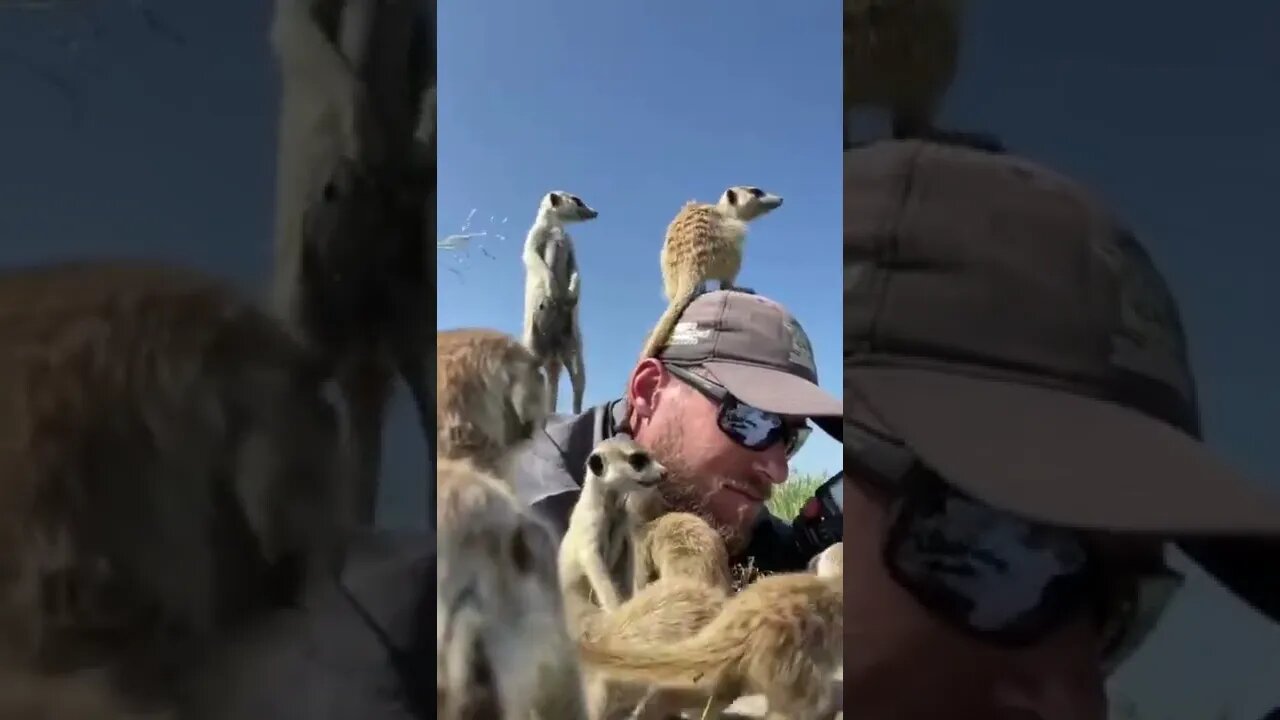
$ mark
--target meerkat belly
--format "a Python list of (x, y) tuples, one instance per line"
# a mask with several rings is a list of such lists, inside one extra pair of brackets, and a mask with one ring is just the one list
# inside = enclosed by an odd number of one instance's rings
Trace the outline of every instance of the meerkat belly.
[(567, 288), (570, 277), (569, 260), (571, 251), (568, 239), (562, 236), (554, 238), (548, 241), (543, 253), (544, 258), (549, 268), (554, 287), (558, 289)]

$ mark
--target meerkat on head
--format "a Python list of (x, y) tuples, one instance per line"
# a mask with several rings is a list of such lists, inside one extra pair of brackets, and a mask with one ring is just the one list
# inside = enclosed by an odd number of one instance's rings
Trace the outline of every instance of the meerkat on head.
[(619, 586), (629, 586), (633, 573), (634, 535), (637, 528), (662, 508), (657, 486), (665, 474), (665, 468), (633, 440), (625, 437), (616, 437), (600, 442), (587, 458), (583, 487), (569, 519), (569, 525), (558, 552), (559, 579), (569, 607), (571, 631), (576, 632), (582, 616), (598, 606), (608, 612), (615, 610), (623, 599)]
[(753, 186), (734, 186), (725, 190), (718, 201), (717, 206), (725, 216), (735, 218), (744, 222), (752, 221), (783, 205), (783, 198)]
[(692, 201), (685, 204), (668, 226), (660, 255), (664, 296), (669, 304), (644, 344), (640, 359), (654, 356), (667, 341), (683, 310), (693, 296), (705, 288), (708, 281), (714, 280), (720, 283), (720, 290), (733, 288), (741, 268), (748, 223), (758, 219), (783, 205), (783, 198), (758, 187), (744, 185), (727, 188), (714, 205)]

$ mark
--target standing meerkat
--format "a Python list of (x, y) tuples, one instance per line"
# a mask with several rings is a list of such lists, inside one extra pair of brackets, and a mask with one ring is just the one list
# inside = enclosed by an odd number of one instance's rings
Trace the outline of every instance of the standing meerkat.
[(955, 78), (958, 61), (963, 0), (844, 0), (844, 101), (846, 109), (867, 106), (879, 107), (890, 111), (894, 138), (919, 137), (933, 129), (944, 97)]
[(586, 720), (582, 676), (564, 620), (564, 610), (556, 575), (554, 536), (544, 522), (524, 510), (508, 485), (468, 461), (441, 459), (438, 464), (437, 669), (437, 715), (443, 719), (546, 720)]
[[(10, 564), (0, 581), (0, 668), (63, 663), (104, 668), (105, 676), (162, 696), (171, 689), (166, 681), (219, 636), (256, 612), (296, 601), (307, 582), (326, 579), (337, 570), (350, 524), (336, 466), (337, 419), (320, 391), (323, 378), (309, 356), (277, 322), (219, 281), (188, 270), (141, 263), (59, 263), (0, 272), (0, 497), (0, 553)], [(128, 653), (102, 637), (129, 637)]]
[(806, 571), (763, 576), (726, 601), (720, 613), (693, 636), (678, 643), (646, 641), (624, 642), (608, 636), (580, 638), (579, 651), (587, 673), (598, 672), (612, 679), (655, 684), (662, 690), (700, 691), (711, 697), (704, 707), (704, 718), (717, 718), (736, 698), (748, 694), (763, 694), (768, 702), (768, 718), (795, 720), (832, 718), (836, 704), (832, 692), (833, 675), (843, 664), (843, 578), (820, 578)]
[(572, 239), (565, 226), (572, 223), (589, 221), (598, 217), (598, 212), (583, 202), (578, 196), (560, 191), (552, 191), (543, 196), (533, 224), (528, 231), (522, 257), (525, 268), (525, 301), (522, 340), (538, 359), (546, 373), (548, 413), (556, 413), (561, 367), (568, 370), (573, 393), (572, 406), (574, 414), (580, 413), (585, 387), (585, 373), (582, 342), (578, 318), (578, 302), (580, 295), (580, 275)]
[(638, 529), (637, 535), (632, 592), (636, 593), (655, 580), (674, 578), (692, 580), (728, 594), (732, 586), (727, 548), (721, 535), (699, 516), (686, 512), (668, 512), (646, 523)]
[(464, 328), (438, 331), (436, 345), (436, 393), (437, 458), (468, 458), (485, 470), (507, 480), (510, 461), (515, 458), (519, 450), (543, 424), (547, 415), (543, 377), (537, 359), (515, 338), (496, 330)]
[[(569, 519), (568, 529), (561, 541), (558, 553), (559, 577), (562, 589), (575, 616), (580, 608), (598, 605), (608, 612), (615, 611), (623, 599), (618, 586), (628, 584), (633, 574), (634, 535), (639, 525), (649, 519), (646, 515), (658, 506), (657, 486), (665, 472), (665, 468), (633, 440), (620, 436), (600, 442), (587, 458), (583, 487)], [(570, 620), (576, 633), (577, 620)]]
[(715, 205), (691, 201), (683, 206), (669, 225), (660, 254), (665, 296), (668, 306), (645, 343), (641, 358), (653, 357), (667, 341), (680, 315), (694, 293), (702, 289), (708, 280), (717, 280), (723, 290), (732, 287), (741, 269), (747, 223), (783, 205), (783, 198), (751, 186), (735, 186), (725, 190)]

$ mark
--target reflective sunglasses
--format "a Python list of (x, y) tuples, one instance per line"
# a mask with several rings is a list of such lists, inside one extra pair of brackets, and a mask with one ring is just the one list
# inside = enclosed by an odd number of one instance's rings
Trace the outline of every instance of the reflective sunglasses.
[(799, 424), (778, 413), (762, 410), (739, 400), (726, 389), (684, 368), (664, 363), (664, 367), (668, 372), (718, 405), (717, 420), (719, 429), (737, 444), (752, 451), (763, 451), (780, 442), (785, 443), (787, 457), (791, 458), (798, 452), (813, 430), (806, 423)]
[(1084, 533), (1020, 518), (965, 495), (928, 468), (904, 446), (865, 427), (845, 423), (846, 462), (856, 465), (856, 479), (867, 481), (891, 497), (891, 520), (883, 548), (884, 562), (891, 577), (936, 616), (963, 631), (1000, 644), (1019, 646), (1035, 642), (1071, 621), (1090, 616), (1099, 624), (1104, 642), (1104, 671), (1110, 673), (1140, 646), (1182, 584), (1182, 576), (1166, 567), (1122, 567), (1101, 557)]

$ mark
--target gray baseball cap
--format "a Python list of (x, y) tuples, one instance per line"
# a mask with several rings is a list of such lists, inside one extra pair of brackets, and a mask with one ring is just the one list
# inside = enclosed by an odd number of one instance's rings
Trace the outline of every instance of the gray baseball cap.
[(1269, 547), (1247, 542), (1201, 544), (1199, 540), (1280, 533), (1280, 495), (1246, 480), (1202, 443), (1196, 387), (1178, 307), (1162, 275), (1132, 232), (1081, 185), (1025, 159), (963, 147), (914, 140), (874, 142), (846, 153), (844, 197), (846, 419), (900, 439), (949, 482), (992, 505), (1059, 525), (1184, 537), (1183, 546), (1215, 573), (1260, 607), (1280, 608), (1280, 586), (1244, 588), (1249, 549)]
[(779, 303), (757, 294), (733, 290), (719, 290), (698, 295), (685, 309), (657, 358), (674, 365), (701, 368), (712, 379), (742, 401), (760, 409), (781, 414), (814, 418), (838, 418), (844, 415), (842, 401), (819, 387), (817, 370), (811, 343), (800, 323)]

